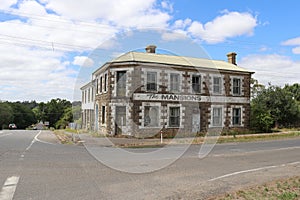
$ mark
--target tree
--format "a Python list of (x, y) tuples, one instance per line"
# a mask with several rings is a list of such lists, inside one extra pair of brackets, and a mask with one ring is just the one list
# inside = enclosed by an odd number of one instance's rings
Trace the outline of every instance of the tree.
[(270, 131), (272, 127), (284, 127), (297, 126), (299, 120), (300, 112), (299, 105), (295, 99), (294, 94), (286, 88), (281, 88), (277, 86), (273, 86), (269, 84), (269, 88), (265, 88), (260, 91), (258, 91), (256, 97), (253, 98), (251, 102), (251, 121), (252, 127), (261, 131)]
[(45, 116), (46, 117), (44, 117), (46, 121), (49, 121), (49, 126), (51, 127), (60, 128), (58, 124), (56, 124), (64, 115), (66, 108), (72, 108), (72, 105), (70, 101), (64, 100), (57, 98), (58, 99), (53, 99), (49, 102), (46, 103), (44, 108)]
[(31, 109), (27, 105), (20, 102), (16, 102), (12, 103), (9, 103), (13, 111), (13, 120), (17, 127), (21, 129), (24, 129), (33, 124), (37, 122), (36, 121), (35, 115)]
[(68, 107), (66, 108), (65, 109), (63, 115), (55, 124), (55, 127), (58, 128), (65, 128), (72, 120), (73, 122), (73, 118), (72, 107)]
[(6, 102), (0, 102), (0, 129), (7, 128), (9, 123), (12, 123), (13, 119), (13, 111), (10, 105)]
[(296, 101), (300, 102), (300, 84), (296, 83), (292, 85), (285, 85), (284, 89), (290, 92), (291, 92), (291, 93), (293, 97)]

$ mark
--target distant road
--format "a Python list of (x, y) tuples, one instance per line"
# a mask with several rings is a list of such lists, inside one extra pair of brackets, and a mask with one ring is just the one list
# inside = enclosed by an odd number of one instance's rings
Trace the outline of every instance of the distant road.
[[(300, 175), (300, 138), (275, 141), (229, 144), (218, 144), (206, 158), (199, 159), (198, 155), (200, 147), (193, 144), (182, 157), (172, 164), (160, 170), (144, 174), (131, 174), (114, 170), (97, 161), (83, 146), (63, 145), (57, 143), (53, 137), (49, 141), (45, 141), (50, 134), (45, 132), (15, 130), (9, 131), (5, 130), (0, 132), (0, 200), (15, 199), (15, 200), (40, 199), (66, 200), (81, 199), (203, 199), (235, 189), (283, 177), (296, 175)], [(163, 162), (165, 158), (161, 157), (148, 162)], [(120, 164), (127, 165), (126, 158), (121, 158)], [(149, 149), (135, 149), (131, 151), (149, 151)], [(102, 149), (110, 149), (107, 147), (99, 147), (98, 151)], [(174, 151), (180, 150), (180, 146), (174, 148)]]

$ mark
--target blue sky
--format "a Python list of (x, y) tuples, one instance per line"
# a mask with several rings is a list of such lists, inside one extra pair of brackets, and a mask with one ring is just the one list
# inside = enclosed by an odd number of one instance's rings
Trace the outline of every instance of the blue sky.
[(254, 0), (239, 1), (235, 0), (213, 0), (209, 1), (195, 0), (90, 0), (85, 2), (69, 0), (1, 0), (0, 7), (0, 100), (19, 101), (28, 100), (47, 101), (53, 98), (65, 98), (72, 101), (78, 99), (79, 87), (89, 80), (93, 71), (112, 58), (128, 51), (142, 49), (148, 44), (155, 44), (161, 49), (180, 55), (199, 57), (207, 57), (219, 60), (226, 60), (226, 54), (233, 51), (238, 54), (237, 61), (239, 65), (255, 72), (254, 77), (264, 84), (270, 82), (275, 85), (299, 83), (300, 72), (300, 15), (299, 10), (300, 4), (297, 0), (277, 1), (266, 0), (262, 1)]

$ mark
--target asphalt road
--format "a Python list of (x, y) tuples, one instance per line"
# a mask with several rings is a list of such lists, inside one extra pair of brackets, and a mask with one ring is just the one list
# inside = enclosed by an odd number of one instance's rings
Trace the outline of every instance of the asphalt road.
[[(118, 155), (115, 148), (87, 146), (64, 145), (58, 144), (57, 140), (47, 132), (15, 130), (17, 131), (0, 131), (0, 200), (14, 199), (18, 200), (37, 199), (65, 199), (161, 199), (206, 199), (226, 192), (276, 179), (300, 174), (300, 138), (277, 141), (216, 145), (207, 157), (200, 159), (199, 155), (200, 145), (193, 145), (186, 150), (183, 155), (178, 158), (174, 159), (174, 155), (180, 155), (186, 149), (182, 146), (174, 146), (157, 156), (159, 149), (128, 149), (126, 155), (138, 154), (143, 156), (134, 157)], [(141, 174), (146, 168), (149, 172)], [(125, 172), (130, 171), (134, 173)]]

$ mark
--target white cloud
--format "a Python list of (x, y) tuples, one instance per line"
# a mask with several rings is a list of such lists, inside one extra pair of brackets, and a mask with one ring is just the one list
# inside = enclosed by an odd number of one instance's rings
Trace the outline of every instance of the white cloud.
[(173, 12), (173, 4), (168, 1), (162, 1), (161, 4), (162, 8), (171, 11), (169, 12)]
[[(155, 7), (156, 0), (145, 0), (141, 1), (131, 0), (90, 0), (83, 3), (81, 1), (65, 0), (64, 1), (58, 0), (46, 0), (46, 8), (52, 10), (57, 13), (61, 16), (71, 19), (76, 20), (85, 20), (94, 21), (100, 19), (114, 24), (120, 27), (165, 27), (170, 17), (168, 13), (162, 11)], [(164, 2), (163, 6), (167, 6), (168, 4)]]
[(34, 49), (30, 48), (0, 44), (0, 61), (1, 59), (0, 67), (1, 71), (0, 76), (0, 87), (3, 92), (2, 99), (9, 100), (31, 100), (46, 101), (53, 97), (59, 97), (71, 99), (73, 92), (73, 83), (75, 80), (75, 76), (77, 72), (67, 67), (64, 62), (61, 61), (62, 54), (60, 53), (47, 50)]
[(17, 0), (1, 0), (0, 6), (0, 10), (5, 10), (9, 8), (13, 5), (17, 3)]
[[(72, 70), (72, 65), (76, 65), (88, 67), (93, 65), (94, 61), (86, 57), (76, 55), (89, 52), (97, 48), (119, 50), (117, 40), (111, 39), (119, 32), (131, 31), (137, 29), (143, 29), (172, 30), (168, 32), (161, 32), (163, 40), (183, 40), (188, 36), (214, 43), (223, 41), (227, 38), (243, 35), (251, 35), (256, 25), (256, 19), (250, 13), (227, 12), (205, 24), (189, 19), (179, 19), (172, 24), (169, 23), (172, 18), (173, 6), (168, 0), (145, 0), (141, 1), (133, 0), (90, 0), (85, 2), (70, 0), (41, 0), (37, 1), (29, 0), (1, 0), (0, 9), (7, 13), (11, 13), (21, 17), (0, 22), (0, 65), (1, 69), (0, 82), (1, 98), (24, 100), (36, 99), (41, 100), (47, 100), (51, 97), (58, 97), (71, 99), (75, 80), (73, 76), (77, 73)], [(18, 4), (12, 8), (17, 2)]]
[[(73, 83), (76, 79), (72, 77), (76, 72), (72, 70), (72, 65), (89, 66), (93, 64), (93, 60), (80, 56), (76, 56), (76, 54), (93, 50), (97, 48), (107, 49), (114, 48), (118, 45), (112, 37), (121, 30), (121, 31), (139, 28), (166, 28), (171, 17), (168, 12), (172, 9), (172, 5), (166, 1), (158, 3), (158, 0), (146, 0), (142, 1), (130, 0), (91, 0), (83, 3), (79, 1), (67, 0), (48, 0), (34, 1), (26, 0), (22, 1), (12, 0), (1, 0), (0, 8), (6, 13), (12, 13), (16, 16), (23, 17), (8, 20), (0, 22), (0, 53), (1, 66), (0, 82), (1, 98), (23, 100), (33, 99), (44, 100), (50, 97), (63, 97), (71, 99), (73, 91)], [(17, 3), (19, 3), (13, 9), (11, 6)]]
[(298, 46), (294, 48), (293, 47), (292, 52), (295, 54), (300, 54), (300, 37), (295, 37), (297, 38), (293, 38), (285, 41), (281, 43), (282, 45), (289, 46)]
[(183, 40), (188, 38), (188, 37), (185, 31), (177, 29), (177, 30), (166, 32), (162, 33), (162, 39), (166, 41), (170, 41)]
[(300, 54), (300, 46), (298, 47), (296, 47), (292, 49), (292, 52), (295, 54)]
[(262, 83), (266, 85), (270, 82), (274, 85), (280, 85), (282, 86), (288, 83), (291, 84), (299, 82), (299, 78), (300, 74), (299, 70), (300, 66), (300, 62), (294, 61), (289, 57), (275, 54), (271, 54), (269, 55), (249, 55), (241, 59), (239, 65), (255, 72), (254, 77)]
[(204, 24), (194, 20), (188, 29), (189, 34), (194, 37), (198, 38), (205, 41), (209, 43), (217, 43), (225, 41), (228, 38), (244, 35), (253, 35), (254, 29), (257, 25), (257, 21), (256, 17), (249, 13), (230, 12), (226, 12), (222, 15), (217, 17), (213, 20)]
[(191, 25), (192, 21), (192, 20), (188, 18), (184, 20), (176, 20), (173, 25), (173, 28), (178, 29), (185, 29), (186, 27)]
[(287, 40), (281, 43), (283, 44), (281, 45), (294, 46), (300, 45), (300, 37), (295, 37), (297, 38), (294, 38)]
[(94, 61), (90, 58), (85, 56), (76, 56), (73, 61), (72, 64), (84, 67), (92, 67), (94, 65)]
[(47, 13), (44, 7), (37, 2), (35, 1), (24, 1), (19, 5), (18, 12), (23, 13), (29, 14), (33, 14), (37, 16), (43, 16), (47, 15)]

